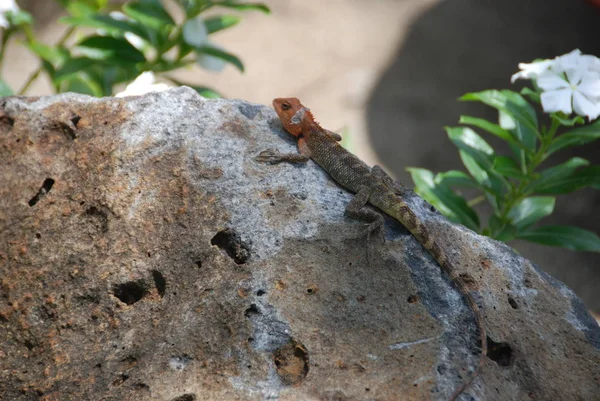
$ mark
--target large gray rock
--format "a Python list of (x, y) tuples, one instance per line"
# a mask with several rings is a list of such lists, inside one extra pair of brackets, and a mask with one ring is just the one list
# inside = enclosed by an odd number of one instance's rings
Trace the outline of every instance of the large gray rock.
[[(363, 224), (346, 218), (342, 211), (351, 197), (311, 161), (305, 166), (258, 164), (252, 158), (265, 148), (296, 149), (270, 108), (239, 101), (204, 100), (189, 88), (182, 88), (132, 99), (98, 99), (70, 94), (41, 98), (6, 98), (0, 111), (0, 399), (11, 400), (404, 400), (444, 400), (477, 364), (480, 346), (472, 312), (432, 258), (398, 222), (386, 221), (385, 242), (375, 236), (366, 244)], [(482, 305), (491, 346), (482, 374), (460, 399), (465, 400), (586, 400), (599, 399), (600, 330), (578, 298), (566, 287), (505, 246), (447, 221), (415, 195), (406, 199), (450, 254)]]

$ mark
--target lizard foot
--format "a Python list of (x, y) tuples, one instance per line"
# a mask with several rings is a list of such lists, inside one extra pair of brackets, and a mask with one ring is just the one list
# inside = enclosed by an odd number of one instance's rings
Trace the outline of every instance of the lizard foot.
[(261, 152), (256, 156), (254, 157), (255, 161), (262, 163), (269, 163), (274, 164), (283, 161), (282, 156), (282, 155), (278, 150), (274, 149), (266, 149)]

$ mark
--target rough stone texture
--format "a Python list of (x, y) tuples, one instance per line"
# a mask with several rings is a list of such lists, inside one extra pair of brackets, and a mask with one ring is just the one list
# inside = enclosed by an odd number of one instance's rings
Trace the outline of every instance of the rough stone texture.
[[(478, 362), (478, 337), (471, 311), (429, 255), (400, 224), (387, 221), (384, 243), (372, 237), (367, 265), (364, 225), (342, 216), (350, 197), (311, 162), (306, 166), (257, 164), (252, 157), (268, 146), (293, 151), (295, 143), (283, 133), (272, 109), (239, 101), (203, 100), (187, 87), (166, 92), (132, 99), (98, 99), (69, 94), (43, 98), (6, 98), (0, 111), (0, 346), (0, 398), (7, 400), (358, 400), (444, 400)], [(407, 201), (449, 250), (483, 306), (492, 346), (483, 373), (461, 400), (591, 400), (598, 397), (600, 382), (600, 329), (569, 289), (503, 245), (448, 222), (415, 195)]]

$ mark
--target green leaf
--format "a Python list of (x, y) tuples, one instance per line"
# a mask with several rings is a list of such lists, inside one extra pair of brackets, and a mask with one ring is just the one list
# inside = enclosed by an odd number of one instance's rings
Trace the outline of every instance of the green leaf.
[[(493, 168), (494, 158), (494, 151), (490, 145), (471, 129), (467, 127), (445, 127), (450, 139), (459, 149), (464, 164), (468, 171), (472, 174), (476, 181), (484, 187), (489, 189), (493, 194), (486, 193), (487, 200), (491, 203), (495, 210), (499, 207), (502, 202), (503, 184), (503, 178), (497, 175)], [(466, 159), (464, 155), (468, 156)]]
[(555, 187), (559, 183), (564, 183), (564, 180), (568, 180), (579, 168), (589, 165), (588, 161), (579, 157), (575, 157), (570, 159), (566, 162), (542, 171), (537, 179), (529, 184), (525, 190), (528, 193), (552, 193), (547, 191)]
[(236, 67), (242, 72), (244, 72), (244, 67), (240, 59), (234, 55), (223, 50), (214, 47), (208, 46), (203, 46), (195, 49), (197, 54), (206, 54), (223, 60), (232, 64)]
[(96, 63), (96, 61), (92, 59), (84, 57), (79, 57), (67, 60), (65, 64), (55, 72), (53, 82), (54, 84), (58, 84), (64, 80), (71, 78), (80, 71), (84, 70), (90, 67)]
[(502, 222), (496, 215), (492, 215), (489, 221), (489, 225), (490, 231), (489, 236), (497, 240), (506, 242), (515, 238), (518, 232), (517, 227), (510, 223), (506, 222)]
[[(470, 101), (479, 101), (492, 107), (503, 113), (504, 117), (514, 120), (514, 129), (510, 129), (531, 153), (535, 150), (537, 138), (539, 135), (536, 113), (532, 106), (518, 93), (507, 90), (498, 91), (496, 90), (481, 91), (483, 92), (469, 93), (462, 96), (459, 100)], [(508, 127), (500, 124), (504, 129)]]
[(91, 59), (107, 61), (114, 64), (125, 65), (130, 65), (146, 61), (145, 56), (125, 39), (106, 36), (91, 36), (86, 38), (75, 46), (80, 52)]
[(493, 170), (502, 175), (508, 177), (520, 179), (526, 179), (527, 175), (523, 173), (520, 167), (516, 163), (513, 158), (505, 156), (498, 156), (494, 158), (493, 166)]
[(532, 101), (539, 105), (541, 104), (541, 100), (540, 95), (539, 93), (533, 90), (528, 87), (524, 87), (520, 92), (520, 94), (526, 96)]
[(461, 187), (482, 188), (472, 177), (461, 171), (455, 170), (449, 170), (449, 171), (437, 174), (435, 178), (435, 183), (443, 186), (452, 187)]
[(537, 131), (537, 117), (533, 108), (521, 95), (515, 92), (507, 90), (498, 91), (496, 90), (488, 90), (480, 92), (468, 93), (459, 98), (459, 100), (468, 101), (479, 101), (498, 110), (506, 113), (529, 126), (529, 127)]
[(21, 10), (14, 11), (10, 10), (5, 12), (5, 17), (11, 26), (14, 27), (31, 24), (33, 20), (32, 16), (28, 12)]
[(573, 118), (569, 119), (564, 113), (560, 112), (556, 113), (551, 113), (550, 115), (552, 119), (558, 121), (561, 125), (566, 126), (574, 126), (577, 124), (585, 124), (585, 120), (582, 116), (578, 116), (578, 115)]
[(70, 1), (66, 4), (66, 8), (70, 15), (77, 17), (85, 17), (93, 15), (97, 10), (93, 6), (82, 1)]
[(202, 97), (210, 99), (215, 99), (223, 97), (217, 92), (209, 88), (202, 87), (196, 86), (192, 86), (192, 88), (196, 90)]
[(67, 24), (76, 27), (82, 27), (82, 26), (105, 30), (108, 34), (121, 37), (128, 32), (133, 34), (151, 43), (150, 37), (147, 30), (142, 27), (135, 21), (129, 21), (117, 20), (109, 16), (101, 15), (94, 15), (86, 17), (64, 17), (59, 19), (59, 22)]
[(86, 94), (97, 97), (103, 96), (102, 88), (100, 84), (89, 77), (85, 76), (87, 74), (80, 74), (80, 75), (72, 77), (64, 81), (66, 82), (65, 91)]
[(483, 168), (487, 171), (491, 171), (493, 164), (493, 160), (494, 150), (487, 142), (471, 129), (466, 127), (445, 127), (449, 138), (458, 148), (468, 154)]
[(523, 146), (513, 134), (513, 133), (508, 130), (504, 129), (498, 125), (490, 122), (484, 119), (468, 116), (463, 116), (460, 117), (459, 123), (470, 125), (480, 128), (504, 140), (517, 146)]
[(513, 207), (509, 212), (508, 215), (514, 225), (520, 230), (522, 230), (538, 221), (544, 217), (548, 216), (553, 212), (555, 204), (555, 197), (541, 196), (529, 197), (524, 199)]
[(134, 1), (125, 4), (122, 9), (125, 14), (137, 21), (143, 26), (147, 26), (157, 30), (159, 30), (167, 26), (171, 26), (175, 25), (175, 22), (159, 1)]
[(561, 247), (577, 251), (583, 251), (600, 252), (600, 238), (594, 233), (590, 231), (576, 227), (568, 226), (545, 226), (532, 229), (519, 233), (517, 238), (546, 245)]
[(563, 148), (586, 144), (594, 141), (600, 138), (600, 118), (592, 124), (577, 128), (571, 131), (569, 131), (555, 138), (548, 148), (546, 156), (547, 156)]
[(433, 173), (428, 170), (420, 168), (406, 168), (410, 173), (415, 184), (417, 193), (433, 205), (443, 214), (451, 220), (455, 222), (460, 223), (475, 231), (479, 230), (479, 218), (473, 209), (469, 206), (464, 198), (454, 193), (450, 188), (435, 182)]
[(107, 6), (108, 0), (80, 0), (76, 1), (72, 0), (57, 0), (61, 5), (69, 10), (70, 7), (75, 7), (76, 9), (81, 8), (85, 10), (92, 10), (89, 12), (96, 12), (101, 10)]
[(503, 185), (499, 179), (493, 175), (489, 174), (468, 154), (460, 149), (459, 154), (463, 163), (469, 172), (473, 177), (481, 186), (481, 187), (486, 189), (485, 195), (488, 201), (493, 207), (495, 212), (499, 213), (499, 210), (502, 203)]
[(600, 186), (600, 165), (593, 166), (589, 166), (574, 172), (571, 175), (554, 180), (543, 186), (535, 186), (535, 193), (546, 194), (552, 194), (552, 195), (569, 193), (585, 187), (591, 186), (595, 188)]
[(235, 0), (230, 0), (226, 1), (218, 2), (213, 2), (213, 5), (235, 9), (241, 11), (258, 11), (262, 12), (266, 14), (270, 14), (270, 9), (263, 3), (239, 3)]
[(48, 46), (36, 41), (32, 42), (28, 42), (27, 46), (31, 51), (37, 55), (42, 59), (47, 61), (55, 65), (61, 64), (69, 58), (69, 54), (68, 50), (63, 47), (54, 47)]
[(228, 28), (235, 25), (241, 21), (240, 17), (228, 15), (222, 15), (224, 16), (219, 16), (205, 19), (204, 22), (206, 26), (207, 30), (209, 34)]
[(13, 94), (13, 92), (9, 85), (3, 80), (0, 80), (0, 96), (4, 97), (5, 96), (12, 96)]

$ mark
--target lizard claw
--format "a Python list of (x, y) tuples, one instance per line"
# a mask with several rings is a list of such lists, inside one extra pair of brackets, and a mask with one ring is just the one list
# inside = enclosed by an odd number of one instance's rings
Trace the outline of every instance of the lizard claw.
[(265, 163), (269, 163), (273, 164), (282, 161), (281, 157), (281, 153), (278, 150), (274, 149), (267, 149), (259, 153), (256, 157), (255, 155), (255, 160), (258, 162)]

